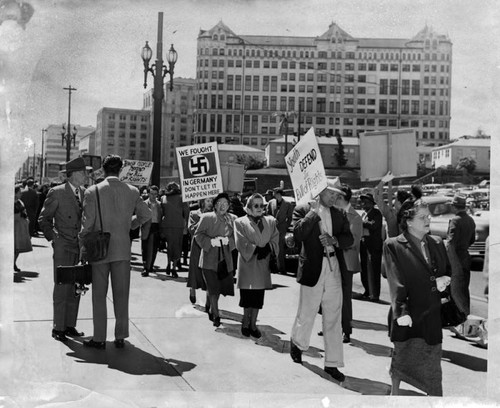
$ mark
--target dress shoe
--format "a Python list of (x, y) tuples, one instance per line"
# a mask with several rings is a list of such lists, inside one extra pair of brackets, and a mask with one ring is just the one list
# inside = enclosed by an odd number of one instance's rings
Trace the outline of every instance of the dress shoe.
[(257, 328), (255, 329), (250, 329), (250, 334), (251, 336), (256, 338), (259, 339), (262, 335), (261, 331)]
[(345, 334), (344, 332), (343, 339), (343, 343), (350, 343), (351, 339), (350, 341), (350, 334)]
[(302, 364), (302, 351), (295, 345), (291, 339), (290, 340), (290, 353), (292, 360), (296, 363)]
[(213, 318), (213, 326), (218, 327), (221, 325), (221, 321), (220, 316), (218, 316)]
[(150, 276), (149, 275), (149, 272), (145, 270), (145, 272), (144, 270), (141, 274), (141, 276), (146, 277)]
[(241, 329), (241, 334), (246, 337), (249, 337), (251, 333), (249, 328), (247, 327), (242, 326)]
[(88, 340), (84, 340), (83, 343), (84, 346), (87, 347), (99, 349), (105, 349), (106, 347), (106, 343), (105, 341), (101, 342), (97, 342), (92, 339)]
[(380, 299), (378, 297), (374, 297), (370, 296), (369, 299), (370, 302), (376, 303), (380, 303)]
[(67, 327), (64, 333), (66, 334), (64, 335), (75, 337), (80, 337), (84, 336), (84, 333), (82, 332), (77, 331), (75, 327)]
[(179, 277), (174, 267), (172, 271), (172, 276), (173, 278), (177, 278)]
[(60, 331), (52, 329), (52, 336), (55, 340), (63, 342), (68, 341), (68, 339), (66, 336), (64, 331)]
[(191, 303), (194, 304), (196, 303), (196, 295), (192, 295), (190, 294), (189, 298)]
[(115, 347), (118, 348), (124, 348), (125, 345), (124, 340), (125, 339), (115, 339), (114, 342)]
[(359, 300), (369, 300), (370, 297), (369, 297), (368, 293), (358, 294), (360, 293), (356, 293), (352, 294), (352, 299)]
[(323, 331), (320, 331), (316, 334), (319, 336), (323, 336)]
[(343, 382), (345, 379), (345, 375), (340, 372), (336, 367), (326, 367), (325, 366), (324, 371), (331, 376), (336, 380), (340, 382)]
[(21, 271), (20, 268), (19, 269), (15, 263), (14, 265), (14, 271), (16, 272), (20, 272)]

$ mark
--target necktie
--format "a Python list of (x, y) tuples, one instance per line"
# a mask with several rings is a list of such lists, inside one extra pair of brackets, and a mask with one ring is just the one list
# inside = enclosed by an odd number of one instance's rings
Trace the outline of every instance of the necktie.
[(262, 220), (260, 217), (258, 221), (257, 220), (257, 225), (259, 229), (260, 232), (262, 232), (264, 228), (262, 221)]
[(421, 241), (421, 247), (423, 255), (427, 263), (429, 263), (429, 259), (427, 254), (425, 245), (425, 241)]
[(82, 210), (82, 204), (80, 199), (79, 190), (77, 187), (75, 190), (75, 196), (79, 206), (80, 210)]

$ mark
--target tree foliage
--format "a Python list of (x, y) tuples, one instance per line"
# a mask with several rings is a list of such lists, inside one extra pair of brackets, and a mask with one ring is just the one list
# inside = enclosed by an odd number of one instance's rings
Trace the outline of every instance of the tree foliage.
[(340, 135), (337, 135), (337, 139), (338, 147), (335, 156), (336, 159), (339, 167), (344, 167), (347, 163), (347, 159), (345, 155), (345, 150), (344, 148), (342, 139)]
[(466, 169), (469, 174), (473, 173), (477, 166), (475, 159), (471, 157), (465, 157), (461, 158), (457, 165), (457, 169)]
[(266, 159), (260, 159), (257, 157), (253, 155), (241, 154), (237, 154), (236, 158), (236, 162), (239, 164), (243, 164), (245, 168), (245, 170), (249, 170), (258, 169), (265, 167), (266, 163)]

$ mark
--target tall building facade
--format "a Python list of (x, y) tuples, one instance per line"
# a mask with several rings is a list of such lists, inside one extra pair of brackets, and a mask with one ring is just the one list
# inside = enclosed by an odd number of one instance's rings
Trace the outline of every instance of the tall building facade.
[[(170, 92), (170, 81), (164, 85), (164, 102), (162, 112), (162, 144), (161, 167), (161, 176), (177, 176), (175, 147), (184, 146), (192, 144), (192, 139), (194, 128), (194, 114), (196, 91), (196, 80), (191, 78), (179, 78), (173, 79), (173, 88)], [(143, 109), (147, 110), (152, 112), (154, 103), (153, 96), (153, 90), (151, 89), (144, 94), (143, 103)], [(151, 130), (153, 127), (153, 114), (151, 114)]]
[(318, 136), (339, 134), (344, 137), (358, 137), (363, 131), (404, 128), (415, 128), (419, 145), (439, 146), (449, 141), (452, 58), (452, 43), (447, 36), (438, 34), (427, 26), (413, 37), (404, 39), (354, 38), (333, 22), (322, 35), (315, 37), (299, 37), (252, 35), (238, 35), (221, 21), (210, 30), (200, 30), (197, 41), (197, 88), (195, 118), (195, 142), (219, 141), (226, 144), (233, 141), (263, 149), (269, 141), (284, 134), (280, 121), (280, 114), (288, 113), (288, 135), (298, 131), (299, 114), (302, 134), (313, 125)]
[(151, 138), (150, 111), (115, 108), (105, 107), (100, 109), (97, 115), (97, 125), (95, 133), (95, 155), (103, 157), (109, 154), (117, 154), (126, 159), (150, 161), (152, 156), (151, 149), (152, 142)]

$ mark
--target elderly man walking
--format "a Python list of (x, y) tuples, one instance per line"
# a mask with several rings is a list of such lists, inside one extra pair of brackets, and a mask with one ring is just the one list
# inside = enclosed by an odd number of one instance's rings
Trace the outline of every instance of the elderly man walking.
[(85, 341), (84, 346), (100, 349), (105, 349), (107, 332), (107, 312), (106, 299), (110, 275), (113, 297), (113, 302), (115, 318), (115, 339), (114, 343), (117, 348), (124, 348), (124, 338), (129, 337), (129, 296), (131, 267), (130, 263), (131, 255), (131, 245), (129, 231), (138, 227), (151, 219), (151, 211), (140, 195), (138, 189), (119, 180), (118, 175), (123, 164), (119, 155), (108, 155), (104, 160), (102, 165), (105, 175), (105, 180), (89, 188), (85, 193), (83, 204), (83, 216), (80, 237), (82, 241), (87, 234), (100, 228), (100, 216), (102, 221), (103, 231), (111, 233), (107, 256), (102, 260), (92, 263), (92, 290), (93, 324), (94, 329), (93, 338)]
[(302, 363), (302, 352), (308, 349), (315, 318), (321, 304), (322, 309), (323, 329), (323, 337), (325, 345), (325, 372), (341, 383), (346, 377), (337, 369), (344, 366), (342, 336), (342, 279), (341, 274), (347, 273), (344, 258), (343, 250), (350, 247), (354, 241), (346, 214), (343, 210), (334, 207), (338, 194), (343, 194), (340, 182), (337, 177), (335, 180), (328, 180), (327, 186), (311, 204), (299, 205), (294, 210), (292, 223), (295, 239), (302, 243), (301, 255), (297, 273), (297, 280), (301, 285), (297, 315), (292, 329), (290, 353), (293, 361), (297, 363)]
[[(86, 182), (87, 174), (84, 160), (80, 157), (66, 163), (64, 172), (67, 178), (66, 182), (51, 189), (48, 193), (39, 217), (38, 223), (45, 237), (52, 245), (54, 251), (53, 258), (54, 280), (56, 273), (57, 266), (70, 266), (77, 265), (79, 261), (79, 245), (78, 236), (81, 226), (83, 191), (82, 185)], [(67, 341), (67, 335), (74, 336), (83, 336), (84, 333), (76, 331), (76, 324), (80, 297), (75, 295), (75, 284), (59, 284), (55, 283), (53, 294), (53, 324), (52, 337), (59, 341)]]

